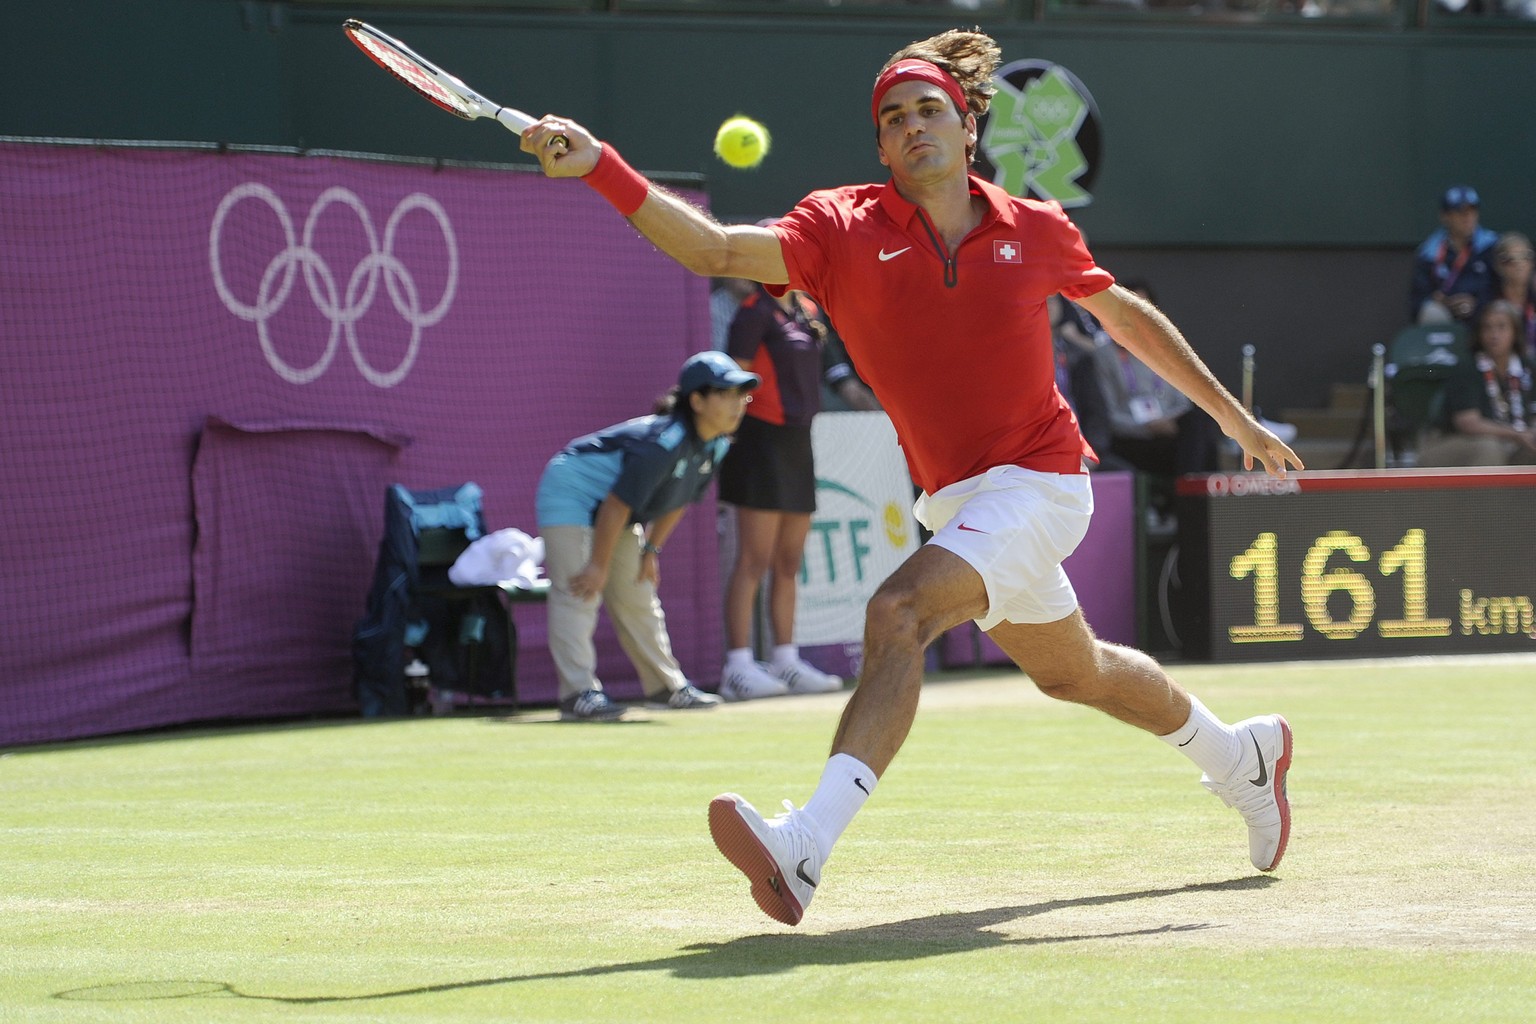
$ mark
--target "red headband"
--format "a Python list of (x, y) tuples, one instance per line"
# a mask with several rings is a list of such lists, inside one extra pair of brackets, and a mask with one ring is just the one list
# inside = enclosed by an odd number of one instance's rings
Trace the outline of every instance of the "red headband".
[(878, 77), (874, 87), (871, 110), (874, 121), (878, 124), (880, 119), (879, 112), (880, 103), (884, 95), (889, 89), (903, 81), (915, 80), (928, 82), (939, 87), (952, 99), (962, 119), (969, 109), (964, 91), (956, 80), (933, 63), (917, 59), (906, 59), (893, 64)]

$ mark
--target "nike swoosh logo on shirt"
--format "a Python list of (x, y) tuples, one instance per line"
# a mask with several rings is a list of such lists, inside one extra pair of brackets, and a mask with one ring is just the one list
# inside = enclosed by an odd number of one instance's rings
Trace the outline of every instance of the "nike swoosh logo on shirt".
[(988, 533), (988, 531), (981, 530), (964, 523), (958, 524), (957, 529), (961, 531), (983, 533)]
[(887, 261), (909, 250), (911, 247), (909, 246), (904, 248), (888, 253), (882, 248), (878, 255), (879, 258), (882, 262)]

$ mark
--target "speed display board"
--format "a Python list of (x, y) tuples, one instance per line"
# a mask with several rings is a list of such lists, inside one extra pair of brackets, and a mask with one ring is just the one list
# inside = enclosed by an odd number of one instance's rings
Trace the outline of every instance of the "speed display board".
[(1278, 480), (1257, 474), (1218, 474), (1184, 477), (1179, 482), (1179, 575), (1182, 582), (1181, 636), (1187, 656), (1225, 661), (1536, 650), (1536, 471), (1516, 469), (1303, 472)]

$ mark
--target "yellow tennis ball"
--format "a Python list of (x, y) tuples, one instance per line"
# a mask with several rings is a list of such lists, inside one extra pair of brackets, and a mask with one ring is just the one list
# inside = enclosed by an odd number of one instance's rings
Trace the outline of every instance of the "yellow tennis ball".
[(715, 135), (714, 150), (719, 158), (733, 168), (742, 169), (754, 168), (760, 164), (769, 151), (771, 139), (770, 133), (762, 124), (750, 118), (738, 115), (724, 121)]

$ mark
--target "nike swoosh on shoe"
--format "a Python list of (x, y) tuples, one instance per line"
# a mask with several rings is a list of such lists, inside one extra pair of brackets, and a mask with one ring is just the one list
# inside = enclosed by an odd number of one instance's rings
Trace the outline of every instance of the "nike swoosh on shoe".
[(1255, 787), (1262, 787), (1267, 784), (1269, 776), (1263, 753), (1254, 734), (1249, 730), (1250, 739), (1254, 745), (1259, 763), (1259, 778), (1247, 780)]

